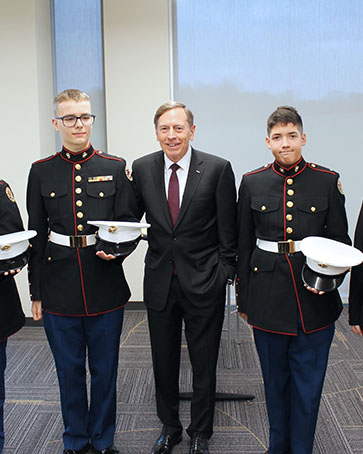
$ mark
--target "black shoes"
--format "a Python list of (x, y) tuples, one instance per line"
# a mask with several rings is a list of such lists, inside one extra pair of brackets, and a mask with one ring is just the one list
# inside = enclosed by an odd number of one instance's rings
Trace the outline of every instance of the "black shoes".
[(87, 446), (80, 450), (70, 449), (65, 448), (63, 451), (63, 454), (85, 454), (89, 452), (90, 446), (91, 445), (87, 445)]
[(191, 439), (190, 446), (189, 454), (209, 454), (208, 444), (208, 440), (205, 436), (199, 435), (193, 435)]
[(96, 449), (92, 447), (92, 453), (95, 454), (118, 454), (119, 452), (118, 450), (112, 447), (107, 448), (103, 450), (96, 450)]
[(173, 436), (163, 433), (162, 432), (160, 436), (154, 445), (152, 449), (152, 453), (150, 454), (171, 454), (174, 446), (178, 445), (182, 440), (182, 436), (183, 435), (179, 434)]

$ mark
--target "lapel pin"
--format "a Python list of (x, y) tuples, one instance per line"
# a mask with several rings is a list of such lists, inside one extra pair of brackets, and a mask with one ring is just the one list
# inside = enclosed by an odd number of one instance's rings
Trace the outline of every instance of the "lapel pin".
[(196, 173), (200, 174), (200, 171), (198, 170), (196, 170)]

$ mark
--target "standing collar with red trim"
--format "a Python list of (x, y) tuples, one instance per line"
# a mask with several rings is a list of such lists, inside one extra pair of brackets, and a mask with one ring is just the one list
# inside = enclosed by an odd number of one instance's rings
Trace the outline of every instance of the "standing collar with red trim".
[(306, 168), (307, 164), (305, 160), (301, 157), (295, 164), (289, 167), (284, 166), (280, 164), (276, 159), (272, 165), (274, 171), (278, 174), (284, 177), (292, 176), (296, 175), (301, 172)]
[(89, 147), (79, 152), (73, 152), (69, 150), (63, 146), (63, 147), (60, 153), (61, 157), (68, 161), (72, 162), (76, 162), (83, 161), (88, 159), (93, 155), (95, 150), (93, 149), (92, 145), (89, 145)]

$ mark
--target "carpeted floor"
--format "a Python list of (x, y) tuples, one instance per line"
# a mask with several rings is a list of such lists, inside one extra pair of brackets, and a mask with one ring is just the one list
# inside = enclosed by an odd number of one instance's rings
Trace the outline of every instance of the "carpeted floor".
[[(43, 329), (38, 327), (25, 327), (8, 341), (8, 365), (6, 373), (7, 397), (5, 408), (5, 432), (6, 440), (4, 454), (60, 454), (62, 450), (62, 421), (60, 411), (57, 377)], [(240, 342), (236, 340), (236, 315), (232, 315), (231, 332), (232, 339), (228, 353), (227, 331), (223, 333), (218, 372), (218, 392), (252, 393), (256, 396), (255, 400), (247, 402), (231, 401), (220, 401), (216, 402), (215, 431), (210, 443), (210, 454), (264, 453), (267, 448), (268, 427), (261, 374), (250, 328), (244, 323), (240, 324)], [(363, 339), (351, 333), (347, 320), (346, 308), (343, 315), (337, 324), (336, 334), (333, 343), (319, 417), (314, 454), (324, 454), (363, 453)], [(155, 412), (153, 378), (146, 315), (143, 311), (126, 311), (121, 347), (118, 386), (118, 410), (115, 443), (121, 454), (138, 453), (148, 453), (160, 430), (160, 424)], [(186, 348), (183, 344), (181, 379), (181, 391), (191, 391), (191, 372)], [(181, 401), (181, 415), (184, 426), (188, 425), (189, 401)], [(188, 453), (188, 437), (184, 435), (183, 442), (174, 449), (173, 454)]]

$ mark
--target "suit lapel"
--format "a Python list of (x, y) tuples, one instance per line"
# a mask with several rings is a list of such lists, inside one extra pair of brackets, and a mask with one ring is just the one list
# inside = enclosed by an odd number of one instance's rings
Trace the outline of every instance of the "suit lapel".
[(187, 179), (182, 202), (181, 206), (175, 227), (176, 229), (179, 224), (184, 216), (191, 201), (198, 186), (204, 172), (203, 161), (200, 155), (197, 151), (192, 148), (192, 155)]
[(164, 170), (165, 164), (164, 159), (164, 155), (161, 150), (160, 153), (156, 156), (151, 170), (154, 180), (155, 188), (156, 192), (156, 196), (160, 201), (160, 207), (163, 214), (170, 228), (173, 228), (170, 215), (166, 196), (165, 185)]

